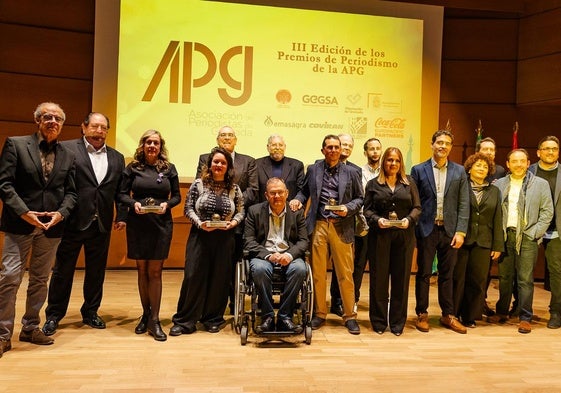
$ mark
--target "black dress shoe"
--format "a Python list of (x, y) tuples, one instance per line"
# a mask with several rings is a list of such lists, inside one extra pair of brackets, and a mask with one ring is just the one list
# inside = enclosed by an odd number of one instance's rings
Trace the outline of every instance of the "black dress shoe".
[(314, 316), (311, 321), (311, 326), (313, 330), (317, 330), (318, 329), (322, 326), (324, 325), (326, 320), (323, 318), (319, 318), (321, 317)]
[(147, 325), (147, 330), (149, 335), (153, 336), (156, 341), (165, 341), (167, 340), (167, 336), (163, 331), (159, 320), (155, 320), (149, 319)]
[(105, 329), (106, 325), (104, 321), (96, 314), (92, 314), (94, 315), (87, 316), (83, 316), (83, 323), (93, 328), (100, 329)]
[(402, 331), (392, 331), (392, 333), (396, 336), (400, 336), (402, 333)]
[(135, 333), (138, 334), (142, 334), (147, 332), (147, 325), (149, 317), (150, 316), (143, 314), (145, 315), (142, 315), (139, 322), (135, 328)]
[(291, 318), (284, 318), (286, 319), (282, 319), (277, 322), (277, 331), (287, 332), (291, 332), (297, 334), (298, 334), (302, 333), (303, 329), (301, 325), (298, 325), (293, 322)]
[(344, 314), (343, 309), (341, 304), (335, 304), (330, 307), (330, 313), (337, 315), (341, 318)]
[(220, 325), (218, 324), (211, 324), (206, 326), (208, 332), (211, 333), (216, 333), (220, 332)]
[(274, 317), (270, 316), (268, 316), (263, 319), (261, 324), (257, 326), (256, 325), (255, 331), (257, 334), (261, 334), (265, 332), (270, 332), (275, 330), (275, 328)]
[(357, 319), (350, 319), (345, 322), (345, 326), (348, 330), (350, 334), (357, 335), (361, 334), (360, 333), (360, 328), (356, 320)]
[(183, 334), (191, 334), (195, 332), (196, 330), (196, 325), (193, 323), (187, 323), (185, 326), (176, 324), (170, 329), (170, 336), (179, 336)]
[(55, 333), (58, 326), (58, 322), (56, 320), (52, 319), (48, 319), (45, 323), (42, 329), (44, 334), (47, 336), (50, 336), (54, 334)]

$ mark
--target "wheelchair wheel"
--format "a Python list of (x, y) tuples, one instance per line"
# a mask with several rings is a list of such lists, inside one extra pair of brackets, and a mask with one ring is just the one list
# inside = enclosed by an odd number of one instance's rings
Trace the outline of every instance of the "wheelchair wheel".
[(234, 306), (234, 327), (237, 334), (240, 334), (240, 331), (245, 311), (244, 309), (245, 297), (245, 282), (244, 261), (239, 261), (236, 265), (235, 297)]
[(312, 330), (311, 326), (306, 326), (304, 332), (305, 339), (305, 343), (308, 345), (310, 345), (312, 340)]
[(243, 324), (245, 325), (241, 326), (240, 333), (240, 337), (241, 345), (244, 346), (247, 344), (248, 334), (248, 326), (247, 324)]

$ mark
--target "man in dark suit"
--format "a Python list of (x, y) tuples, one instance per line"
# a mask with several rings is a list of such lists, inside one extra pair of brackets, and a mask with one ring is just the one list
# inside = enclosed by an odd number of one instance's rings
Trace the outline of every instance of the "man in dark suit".
[[(255, 202), (259, 187), (257, 177), (256, 167), (254, 158), (234, 151), (237, 143), (237, 138), (234, 130), (229, 126), (224, 126), (219, 129), (217, 136), (217, 145), (230, 153), (234, 162), (234, 181), (240, 188), (243, 194), (244, 202), (245, 211)], [(232, 262), (234, 266), (242, 256), (243, 242), (243, 224), (235, 227), (235, 249)], [(200, 155), (196, 173), (196, 178), (200, 178), (204, 166), (208, 159), (208, 153)], [(232, 279), (229, 298), (230, 302), (229, 306), (230, 312), (233, 316), (234, 310), (234, 275), (232, 275)]]
[(287, 208), (287, 200), (289, 192), (282, 179), (274, 177), (267, 182), (265, 195), (268, 201), (250, 207), (246, 219), (244, 232), (245, 250), (249, 253), (250, 263), (250, 268), (260, 302), (261, 314), (261, 324), (256, 327), (256, 332), (260, 333), (275, 330), (275, 325), (272, 292), (272, 285), (273, 265), (280, 265), (286, 276), (286, 280), (277, 317), (276, 330), (302, 333), (302, 327), (293, 323), (292, 318), (292, 313), (295, 306), (297, 297), (307, 272), (304, 256), (308, 246), (308, 237), (303, 210), (293, 211)]
[[(489, 137), (484, 138), (476, 145), (475, 150), (476, 152), (480, 152), (490, 157), (493, 162), (495, 161), (496, 147), (495, 140)], [(500, 178), (505, 177), (506, 171), (504, 167), (495, 163), (495, 172), (489, 176), (487, 180), (491, 182)]]
[(270, 155), (257, 159), (255, 162), (259, 187), (256, 197), (256, 202), (262, 202), (266, 200), (265, 193), (268, 180), (273, 177), (277, 177), (283, 180), (289, 192), (288, 200), (292, 200), (301, 189), (304, 181), (304, 167), (302, 162), (296, 159), (290, 158), (285, 156), (286, 145), (282, 136), (274, 134), (268, 138), (267, 149)]
[(16, 295), (22, 280), (26, 263), (30, 254), (29, 263), (29, 281), (27, 290), (26, 309), (22, 321), (22, 330), (18, 340), (40, 345), (48, 345), (54, 342), (53, 338), (45, 336), (39, 327), (40, 320), (39, 313), (47, 294), (47, 281), (54, 259), (56, 250), (64, 229), (61, 221), (67, 220), (76, 202), (74, 154), (57, 142), (65, 119), (65, 114), (58, 104), (47, 102), (39, 105), (34, 113), (35, 121), (38, 125), (38, 132), (29, 136), (9, 137), (5, 142), (0, 160), (0, 196), (3, 202), (0, 230), (5, 232), (0, 273), (0, 356), (11, 348), (11, 339), (14, 328)]
[(432, 158), (413, 167), (411, 173), (419, 191), (422, 209), (420, 220), (416, 229), (418, 253), (417, 262), (418, 267), (415, 290), (416, 298), (417, 330), (424, 332), (429, 332), (428, 312), (430, 280), (435, 253), (438, 259), (438, 298), (442, 313), (440, 323), (453, 331), (464, 334), (468, 331), (454, 316), (453, 285), (453, 276), (458, 250), (462, 245), (468, 228), (469, 212), (469, 194), (467, 178), (464, 167), (447, 160), (453, 145), (453, 134), (446, 130), (439, 130), (432, 135)]
[(76, 158), (76, 184), (78, 196), (78, 204), (67, 222), (64, 233), (56, 254), (56, 260), (50, 282), (46, 312), (46, 320), (42, 331), (48, 336), (54, 334), (60, 321), (66, 314), (71, 294), (74, 272), (80, 251), (84, 246), (85, 264), (85, 274), (83, 286), (84, 301), (80, 310), (84, 323), (94, 328), (103, 329), (107, 325), (97, 313), (102, 299), (104, 279), (112, 227), (120, 231), (125, 225), (126, 210), (118, 209), (119, 216), (113, 225), (114, 203), (124, 165), (124, 156), (104, 143), (110, 126), (108, 118), (104, 114), (92, 112), (87, 116), (81, 126), (83, 137), (78, 139), (61, 143), (74, 153)]
[(312, 320), (312, 329), (317, 329), (324, 324), (327, 315), (326, 292), (326, 277), (327, 261), (331, 258), (336, 271), (343, 304), (343, 319), (350, 334), (360, 334), (360, 328), (356, 320), (356, 313), (354, 309), (353, 256), (353, 245), (355, 230), (355, 215), (360, 211), (363, 201), (363, 192), (360, 172), (340, 163), (341, 143), (337, 135), (328, 135), (324, 138), (321, 150), (325, 159), (310, 166), (307, 171), (303, 188), (290, 203), (291, 210), (301, 209), (310, 198), (310, 208), (306, 219), (308, 232), (312, 241), (311, 260), (314, 284), (314, 305), (315, 315)]

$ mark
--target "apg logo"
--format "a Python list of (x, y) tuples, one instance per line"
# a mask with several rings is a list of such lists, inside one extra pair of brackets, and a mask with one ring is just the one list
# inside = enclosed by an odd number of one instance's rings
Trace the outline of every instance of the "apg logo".
[[(168, 46), (143, 96), (141, 101), (151, 101), (167, 70), (170, 70), (169, 103), (178, 103), (181, 92), (181, 102), (187, 104), (191, 103), (193, 89), (205, 86), (213, 79), (218, 69), (223, 82), (230, 88), (242, 92), (238, 97), (234, 97), (229, 94), (226, 88), (217, 88), (218, 94), (222, 101), (231, 106), (238, 106), (247, 102), (251, 96), (252, 90), (253, 58), (253, 46), (234, 46), (225, 51), (218, 62), (215, 55), (206, 45), (196, 42), (183, 42), (182, 49), (179, 41), (170, 41)], [(203, 75), (197, 78), (193, 78), (193, 55), (196, 51), (206, 58), (207, 68)], [(229, 64), (235, 56), (243, 56), (243, 77), (240, 81), (230, 75)], [(181, 61), (183, 66), (180, 74), (180, 65)]]

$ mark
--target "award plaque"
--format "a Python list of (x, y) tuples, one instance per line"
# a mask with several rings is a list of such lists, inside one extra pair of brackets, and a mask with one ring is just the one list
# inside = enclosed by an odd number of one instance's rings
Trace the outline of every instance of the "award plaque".
[(219, 214), (213, 214), (211, 220), (207, 222), (207, 227), (212, 228), (223, 228), (227, 227), (228, 222), (226, 221), (221, 220), (221, 218)]
[(325, 205), (325, 210), (328, 211), (343, 211), (344, 209), (344, 205), (339, 205), (335, 204), (338, 202), (333, 198), (330, 198), (327, 205)]
[(396, 212), (394, 211), (393, 211), (389, 213), (388, 218), (388, 222), (387, 220), (388, 225), (392, 226), (396, 226), (400, 227), (404, 225), (403, 224), (402, 220), (398, 219), (398, 216)]
[(159, 205), (156, 205), (156, 201), (152, 198), (150, 197), (145, 199), (145, 205), (141, 206), (140, 210), (144, 213), (160, 213), (163, 211), (163, 207)]

